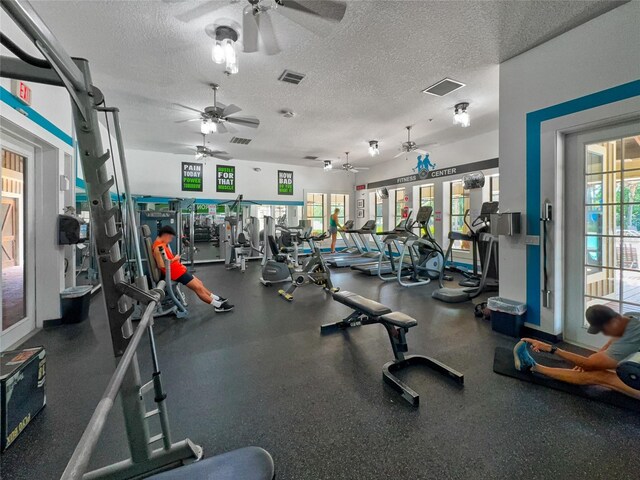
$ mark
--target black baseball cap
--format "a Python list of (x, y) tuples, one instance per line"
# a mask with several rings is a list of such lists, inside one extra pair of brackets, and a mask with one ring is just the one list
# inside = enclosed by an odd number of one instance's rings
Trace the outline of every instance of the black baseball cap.
[(169, 225), (164, 225), (166, 226), (162, 226), (158, 231), (158, 236), (160, 236), (164, 234), (169, 234), (175, 236), (176, 236), (176, 232), (175, 232), (174, 228)]
[(604, 305), (593, 305), (588, 308), (585, 313), (585, 317), (589, 325), (587, 332), (590, 334), (596, 334), (601, 332), (603, 326), (613, 319), (619, 316), (619, 314), (611, 308)]

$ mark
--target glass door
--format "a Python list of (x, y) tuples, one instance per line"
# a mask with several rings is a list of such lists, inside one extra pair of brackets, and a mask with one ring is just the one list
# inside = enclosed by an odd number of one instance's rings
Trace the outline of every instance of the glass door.
[(29, 260), (34, 258), (34, 246), (32, 229), (27, 212), (32, 194), (28, 180), (31, 170), (32, 155), (18, 146), (11, 143), (3, 135), (1, 152), (2, 170), (2, 190), (0, 218), (2, 219), (2, 316), (0, 332), (0, 351), (4, 351), (30, 333), (35, 327), (35, 306), (32, 291), (33, 275), (30, 275), (35, 265)]
[(567, 167), (565, 188), (567, 199), (565, 215), (566, 221), (565, 269), (566, 303), (564, 336), (569, 341), (594, 347), (600, 347), (605, 339), (601, 336), (587, 335), (584, 312), (589, 306), (599, 304), (606, 305), (621, 313), (640, 310), (640, 124), (636, 124), (584, 134), (569, 135), (566, 144), (567, 152), (566, 159)]

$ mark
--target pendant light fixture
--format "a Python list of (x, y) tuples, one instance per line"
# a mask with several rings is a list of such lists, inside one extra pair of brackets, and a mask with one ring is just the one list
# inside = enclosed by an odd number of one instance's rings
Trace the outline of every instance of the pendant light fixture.
[(463, 103), (456, 104), (454, 108), (454, 114), (453, 121), (454, 125), (459, 125), (462, 127), (468, 127), (470, 124), (469, 103), (465, 102), (461, 102)]
[(379, 155), (380, 153), (378, 141), (374, 140), (370, 140), (372, 141), (369, 141), (369, 150), (368, 148), (369, 155), (373, 157)]
[(225, 74), (230, 75), (238, 73), (238, 63), (236, 49), (236, 43), (238, 39), (238, 34), (236, 30), (228, 26), (217, 26), (215, 29), (215, 39), (212, 51), (212, 60), (217, 64), (225, 64)]

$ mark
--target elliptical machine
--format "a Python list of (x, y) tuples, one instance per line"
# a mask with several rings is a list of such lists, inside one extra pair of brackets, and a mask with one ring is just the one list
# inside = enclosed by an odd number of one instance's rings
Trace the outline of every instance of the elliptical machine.
[(277, 293), (290, 303), (293, 299), (293, 294), (297, 288), (303, 286), (311, 284), (322, 286), (324, 290), (332, 293), (339, 291), (339, 288), (334, 287), (332, 283), (330, 271), (326, 263), (316, 242), (322, 241), (330, 237), (328, 232), (315, 236), (311, 235), (311, 226), (299, 236), (300, 239), (307, 242), (311, 249), (311, 254), (305, 261), (301, 269), (296, 269), (291, 262), (288, 262), (289, 269), (292, 283), (287, 290), (282, 289)]

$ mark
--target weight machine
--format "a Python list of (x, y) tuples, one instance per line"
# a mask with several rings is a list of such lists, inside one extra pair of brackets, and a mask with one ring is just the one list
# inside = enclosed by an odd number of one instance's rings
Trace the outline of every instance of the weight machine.
[[(64, 87), (70, 95), (80, 161), (85, 175), (86, 191), (91, 211), (93, 241), (95, 245), (114, 354), (119, 360), (114, 373), (62, 476), (63, 480), (143, 478), (188, 462), (200, 461), (203, 449), (188, 439), (172, 442), (164, 388), (155, 343), (152, 312), (164, 296), (164, 288), (149, 290), (143, 273), (139, 238), (129, 184), (118, 109), (106, 106), (103, 94), (92, 82), (88, 60), (70, 57), (27, 0), (3, 0), (0, 5), (42, 53), (44, 59), (34, 57), (25, 52), (2, 33), (0, 42), (18, 58), (3, 55), (0, 59), (0, 76), (10, 78)], [(269, 480), (274, 476), (273, 460), (265, 450), (253, 448), (244, 448), (177, 469), (171, 478), (212, 478), (223, 470), (229, 478)], [(118, 394), (122, 403), (130, 458), (87, 473), (90, 459)], [(98, 111), (112, 117), (128, 214), (119, 227), (114, 218), (121, 209), (112, 204), (110, 189), (117, 180), (108, 174), (106, 164), (112, 157), (113, 151), (104, 151), (98, 120)], [(136, 351), (146, 333), (148, 337), (153, 367), (152, 379), (143, 385)], [(121, 243), (128, 232), (132, 236), (136, 269), (133, 283), (126, 280), (124, 266), (128, 263), (121, 251)], [(136, 329), (131, 320), (134, 301), (147, 305)], [(155, 409), (147, 411), (143, 395), (153, 391)], [(158, 418), (161, 432), (151, 437), (149, 419)], [(162, 280), (158, 286), (165, 287)]]

